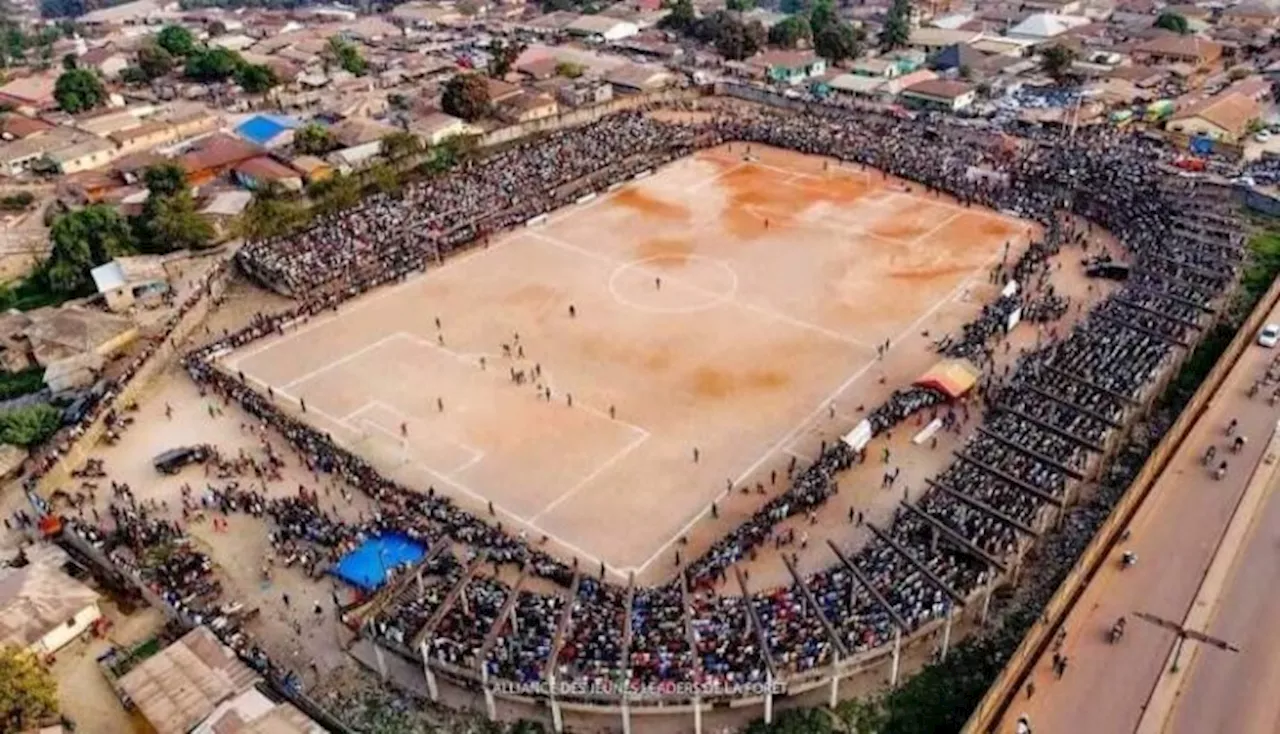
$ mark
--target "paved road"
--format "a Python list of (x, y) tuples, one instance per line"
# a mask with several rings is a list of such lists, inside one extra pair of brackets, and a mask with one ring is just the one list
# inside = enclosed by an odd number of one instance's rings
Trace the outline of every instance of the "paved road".
[(1273, 485), (1262, 509), (1256, 514), (1251, 532), (1244, 544), (1223, 590), (1207, 630), (1209, 634), (1235, 644), (1242, 652), (1234, 655), (1201, 650), (1190, 661), (1182, 688), (1164, 730), (1168, 734), (1198, 734), (1202, 732), (1229, 732), (1233, 734), (1273, 734), (1280, 730), (1280, 643), (1275, 633), (1280, 620), (1280, 584), (1276, 583), (1277, 564), (1280, 560), (1280, 491)]
[[(1270, 407), (1262, 396), (1249, 400), (1246, 390), (1280, 352), (1250, 345), (1206, 410), (1132, 522), (1130, 540), (1115, 551), (1086, 590), (1066, 621), (1067, 636), (1061, 652), (1069, 659), (1065, 676), (1059, 680), (1052, 673), (1052, 649), (1038, 661), (1028, 689), (1021, 690), (996, 731), (1013, 733), (1019, 715), (1027, 714), (1037, 734), (1129, 734), (1134, 731), (1174, 644), (1172, 634), (1131, 617), (1138, 610), (1181, 622), (1186, 616), (1225, 529), (1272, 432), (1280, 407)], [(1216, 679), (1211, 685), (1228, 688), (1241, 699), (1263, 698), (1272, 722), (1280, 700), (1275, 688), (1246, 686), (1243, 682), (1261, 674), (1280, 684), (1280, 661), (1267, 659), (1263, 646), (1277, 647), (1280, 643), (1263, 643), (1261, 624), (1243, 644), (1259, 646), (1252, 656), (1241, 657), (1214, 650), (1202, 651), (1197, 662), (1210, 678), (1233, 671), (1229, 687)], [(1218, 616), (1220, 624), (1249, 628), (1254, 614), (1280, 620), (1280, 587), (1272, 574), (1267, 583), (1258, 583), (1275, 566), (1253, 557), (1232, 577), (1249, 603)], [(1219, 482), (1200, 463), (1201, 454), (1213, 443), (1231, 464), (1227, 477)], [(1180, 732), (1254, 731), (1228, 728), (1204, 710)], [(1229, 454), (1224, 429), (1232, 417), (1240, 421), (1240, 433), (1251, 439), (1241, 455)], [(1280, 537), (1280, 499), (1266, 505), (1266, 520), (1254, 534)], [(1106, 641), (1109, 628), (1122, 615), (1130, 617), (1126, 636), (1115, 646)], [(1216, 704), (1221, 715), (1247, 716), (1237, 701), (1227, 700)], [(1125, 548), (1134, 551), (1140, 559), (1135, 567), (1122, 571), (1118, 559)], [(1273, 541), (1267, 549), (1250, 551), (1274, 558), (1280, 547)], [(1222, 696), (1225, 691), (1205, 689), (1195, 700)], [(1250, 594), (1243, 579), (1252, 579), (1256, 585)], [(1280, 307), (1267, 320), (1280, 320)], [(1276, 732), (1274, 724), (1255, 731)], [(1254, 538), (1249, 542), (1265, 545), (1267, 541)], [(1253, 672), (1236, 669), (1247, 664)]]

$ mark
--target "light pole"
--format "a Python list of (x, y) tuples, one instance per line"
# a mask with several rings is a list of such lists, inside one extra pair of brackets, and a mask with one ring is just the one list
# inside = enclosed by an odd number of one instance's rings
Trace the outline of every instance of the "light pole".
[(1239, 648), (1225, 641), (1185, 627), (1180, 624), (1149, 613), (1141, 612), (1134, 612), (1135, 617), (1159, 627), (1172, 631), (1178, 636), (1170, 672), (1174, 673), (1178, 672), (1181, 655), (1185, 641), (1189, 639), (1211, 645), (1220, 649), (1232, 652), (1240, 652)]

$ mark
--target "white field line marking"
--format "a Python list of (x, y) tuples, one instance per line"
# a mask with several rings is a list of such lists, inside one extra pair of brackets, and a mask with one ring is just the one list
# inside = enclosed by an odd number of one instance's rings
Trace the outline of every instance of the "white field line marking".
[(345, 355), (306, 373), (282, 385), (281, 389), (288, 390), (324, 373), (357, 359), (384, 346), (389, 342), (398, 338), (398, 334), (393, 333)]
[[(666, 281), (671, 282), (708, 297), (717, 298), (720, 294), (663, 271), (659, 271), (642, 263), (624, 262), (604, 254), (591, 251), (541, 233), (529, 232), (529, 236), (540, 240), (550, 245), (583, 255), (599, 261), (619, 267), (629, 266), (643, 273), (661, 277)], [(745, 302), (734, 295), (721, 301), (725, 303), (801, 329), (821, 334), (833, 340), (863, 349), (871, 350), (872, 346), (860, 340), (832, 330), (792, 317), (768, 307)]]
[(571, 498), (615, 464), (624, 458), (648, 439), (650, 435), (647, 431), (637, 437), (610, 457), (602, 462), (596, 469), (588, 474), (572, 487), (550, 502), (529, 520), (534, 523), (554, 510), (560, 505)]
[[(815, 409), (784, 434), (753, 463), (749, 466), (733, 481), (731, 486), (717, 493), (713, 501), (717, 501), (727, 494), (794, 439), (796, 435), (810, 424), (815, 418), (828, 409), (829, 404), (835, 400), (849, 387), (873, 367), (879, 361), (873, 359), (849, 376), (831, 393), (820, 401)], [(665, 542), (636, 570), (641, 573), (654, 562), (673, 544), (706, 515), (710, 512), (711, 503), (708, 503), (671, 537)]]
[[(799, 424), (789, 431), (732, 482), (734, 488), (752, 474), (777, 452), (789, 443), (821, 413), (829, 410), (830, 404), (836, 401), (842, 393), (875, 365), (880, 360), (871, 360), (848, 378)], [(983, 264), (977, 267), (950, 292), (938, 301), (891, 340), (890, 349), (896, 348), (925, 321), (969, 286), (976, 276), (990, 267), (1000, 255), (996, 253)], [(692, 518), (675, 534), (664, 543), (639, 567), (633, 570), (637, 573), (641, 573), (664, 553), (674, 543), (710, 512), (711, 502)], [(732, 491), (732, 487), (717, 493), (713, 503)]]
[[(440, 439), (469, 454), (469, 458), (457, 467), (450, 470), (446, 473), (452, 476), (477, 463), (485, 457), (485, 452), (442, 432), (431, 432), (432, 437)], [(345, 420), (349, 420), (354, 416), (372, 409), (383, 410), (397, 420), (403, 423), (417, 422), (422, 419), (404, 413), (377, 399), (369, 401)], [(377, 426), (389, 435), (394, 433), (394, 426), (389, 428), (379, 423), (376, 419), (362, 418), (364, 422)], [(414, 449), (415, 454), (419, 453)]]
[(721, 178), (728, 176), (741, 169), (750, 165), (746, 161), (737, 163), (689, 186), (685, 190), (686, 193), (693, 193), (710, 185)]

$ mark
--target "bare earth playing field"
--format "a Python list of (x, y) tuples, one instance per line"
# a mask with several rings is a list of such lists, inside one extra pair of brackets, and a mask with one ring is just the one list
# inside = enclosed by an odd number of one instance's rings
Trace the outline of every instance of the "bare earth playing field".
[[(926, 328), (955, 328), (978, 307), (966, 294), (980, 285), (1009, 242), (1011, 258), (1026, 244), (1026, 223), (985, 210), (963, 207), (869, 172), (789, 152), (753, 147), (749, 163), (737, 144), (684, 159), (615, 192), (556, 213), (543, 225), (522, 229), (394, 287), (385, 288), (297, 329), (227, 356), (223, 364), (272, 389), (279, 400), (306, 401), (307, 419), (396, 478), (424, 490), (431, 486), (482, 512), (491, 500), (500, 520), (527, 528), (531, 540), (545, 534), (562, 550), (621, 573), (645, 571), (725, 491), (727, 481), (754, 482), (785, 463), (796, 439), (833, 412), (851, 428), (866, 394), (858, 392), (877, 361), (876, 344), (895, 343)], [(530, 378), (517, 386), (513, 369)]]

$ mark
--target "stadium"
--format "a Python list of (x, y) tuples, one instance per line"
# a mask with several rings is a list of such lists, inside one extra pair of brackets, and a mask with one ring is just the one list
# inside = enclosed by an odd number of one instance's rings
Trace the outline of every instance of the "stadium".
[[(370, 666), (437, 699), (445, 682), (476, 692), (493, 718), (500, 702), (530, 703), (559, 731), (568, 713), (617, 717), (629, 731), (633, 715), (673, 717), (678, 729), (700, 731), (715, 708), (761, 708), (766, 721), (786, 698), (848, 696), (842, 682), (868, 672), (895, 686), (910, 648), (944, 659), (959, 633), (988, 622), (998, 590), (1017, 587), (1027, 554), (1106, 471), (1128, 432), (1222, 311), (1240, 275), (1244, 249), (1229, 188), (1177, 176), (1146, 138), (1118, 133), (998, 135), (933, 119), (907, 119), (880, 111), (805, 105), (727, 85), (624, 110), (508, 145), (393, 195), (376, 195), (294, 237), (245, 245), (236, 263), (260, 283), (297, 301), (188, 355), (186, 369), (203, 390), (228, 398), (280, 432), (321, 473), (341, 477), (373, 499), (380, 511), (359, 526), (334, 520), (316, 505), (285, 503), (268, 509), (278, 532), (337, 557), (378, 536), (417, 546), (378, 573), (343, 619), (369, 643)], [(1050, 285), (1064, 257), (1127, 265), (1125, 281)], [(776, 556), (779, 583), (742, 573), (743, 562)], [(900, 499), (895, 453), (919, 450)], [(923, 454), (944, 435), (957, 450)], [(805, 554), (810, 531), (828, 541)]]

